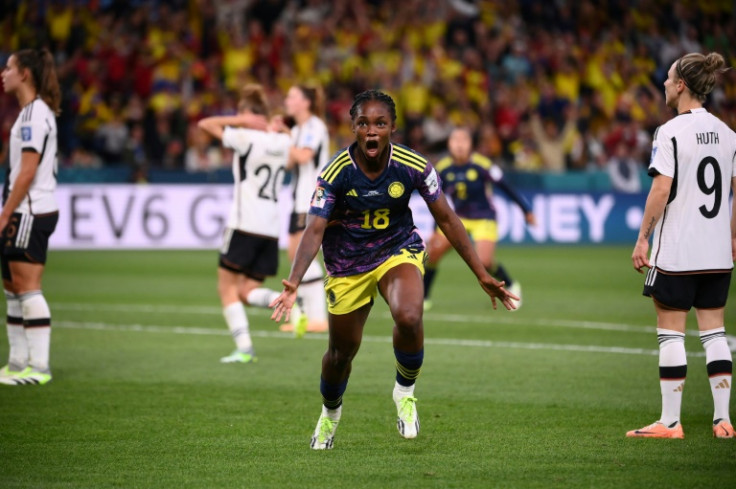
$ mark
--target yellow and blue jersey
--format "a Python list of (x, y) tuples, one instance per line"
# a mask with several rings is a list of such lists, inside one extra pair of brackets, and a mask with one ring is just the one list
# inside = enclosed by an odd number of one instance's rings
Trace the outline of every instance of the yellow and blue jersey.
[(391, 144), (389, 163), (381, 175), (374, 180), (369, 179), (360, 169), (353, 159), (356, 143), (337, 153), (323, 170), (318, 178), (309, 213), (329, 220), (322, 243), (326, 269), (331, 276), (348, 276), (366, 272), (374, 269), (404, 248), (423, 250), (424, 244), (414, 224), (409, 204), (410, 195), (416, 189), (428, 205), (441, 196), (441, 182), (434, 168), (422, 155), (403, 145)]
[(530, 211), (531, 207), (526, 199), (509, 185), (504, 179), (502, 170), (493, 164), (489, 158), (475, 152), (470, 155), (469, 161), (457, 164), (450, 156), (446, 156), (437, 163), (436, 168), (442, 183), (442, 189), (452, 201), (456, 214), (463, 219), (481, 219), (496, 220), (496, 210), (491, 199), (491, 189), (492, 185), (498, 186), (515, 202), (520, 206), (525, 213)]

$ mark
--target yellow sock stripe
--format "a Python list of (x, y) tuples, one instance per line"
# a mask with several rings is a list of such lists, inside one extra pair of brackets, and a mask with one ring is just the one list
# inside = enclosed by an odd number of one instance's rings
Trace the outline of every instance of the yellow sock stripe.
[(341, 154), (333, 160), (333, 162), (322, 172), (321, 177), (325, 180), (331, 183), (335, 177), (345, 165), (345, 164), (350, 162), (350, 158), (347, 150)]
[(402, 156), (405, 160), (410, 161), (424, 169), (425, 166), (426, 168), (427, 160), (420, 156), (416, 154), (397, 146), (394, 146), (394, 156)]
[(421, 371), (421, 367), (414, 369), (409, 369), (401, 365), (397, 360), (396, 364), (396, 368), (401, 376), (407, 379), (412, 380), (416, 379), (419, 375)]
[(324, 405), (328, 407), (328, 409), (332, 409), (337, 406), (339, 406), (342, 402), (342, 397), (344, 396), (340, 396), (337, 400), (328, 400), (323, 397), (322, 396), (323, 404)]

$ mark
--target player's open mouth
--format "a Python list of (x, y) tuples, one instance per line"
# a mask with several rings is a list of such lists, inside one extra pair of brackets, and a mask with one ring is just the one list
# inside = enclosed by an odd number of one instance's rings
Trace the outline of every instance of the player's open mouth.
[(379, 145), (377, 140), (367, 140), (365, 145), (366, 149), (366, 153), (370, 155), (370, 156), (374, 156), (377, 154)]

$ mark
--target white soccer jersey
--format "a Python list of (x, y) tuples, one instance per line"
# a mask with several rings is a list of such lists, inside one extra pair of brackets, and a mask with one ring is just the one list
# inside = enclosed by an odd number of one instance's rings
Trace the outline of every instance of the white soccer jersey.
[(732, 178), (736, 176), (736, 134), (724, 123), (701, 107), (679, 115), (660, 127), (656, 133), (649, 170), (650, 175), (662, 174), (674, 179), (668, 203), (662, 216), (655, 229), (650, 262), (660, 270), (674, 272), (732, 270), (729, 196)]
[(27, 214), (42, 214), (59, 211), (54, 194), (57, 183), (56, 175), (58, 170), (57, 151), (57, 129), (55, 115), (46, 103), (41, 98), (37, 98), (23, 108), (11, 129), (9, 141), (9, 172), (6, 176), (6, 184), (3, 202), (5, 201), (12, 190), (21, 168), (21, 160), (23, 151), (33, 151), (39, 154), (40, 158), (35, 177), (31, 184), (28, 192), (15, 211)]
[(228, 223), (228, 227), (257, 235), (278, 238), (280, 227), (278, 196), (284, 177), (291, 141), (287, 134), (266, 132), (248, 129), (226, 127), (223, 134), (223, 145), (234, 150), (232, 169), (235, 183), (233, 199)]
[(321, 170), (328, 163), (329, 141), (328, 131), (324, 122), (316, 116), (311, 116), (305, 123), (299, 126), (294, 126), (291, 131), (293, 145), (298, 148), (310, 148), (315, 152), (312, 160), (304, 164), (295, 165), (292, 176), (292, 183), (294, 204), (293, 208), (295, 213), (308, 213), (317, 178)]

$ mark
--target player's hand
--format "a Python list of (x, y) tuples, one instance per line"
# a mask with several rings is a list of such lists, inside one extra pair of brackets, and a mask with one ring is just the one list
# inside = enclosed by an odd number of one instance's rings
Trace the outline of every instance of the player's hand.
[(290, 128), (286, 123), (283, 116), (279, 115), (275, 115), (277, 116), (272, 117), (269, 123), (269, 131), (274, 132), (278, 132), (288, 134), (290, 134)]
[(532, 226), (536, 226), (536, 220), (535, 216), (533, 212), (527, 212), (525, 215), (525, 220), (528, 225)]
[(268, 305), (274, 310), (272, 314), (271, 319), (280, 323), (283, 316), (285, 321), (289, 321), (293, 305), (296, 301), (297, 297), (297, 286), (294, 284), (284, 279), (282, 283), (284, 286), (284, 291)]
[(513, 294), (504, 288), (505, 282), (500, 282), (489, 275), (488, 277), (482, 280), (478, 280), (481, 286), (487, 294), (491, 297), (494, 310), (497, 309), (496, 299), (499, 299), (504, 307), (508, 310), (515, 310), (517, 307), (515, 301), (520, 301), (519, 297)]
[(642, 241), (638, 240), (635, 246), (634, 250), (632, 254), (632, 260), (634, 269), (638, 272), (643, 274), (645, 272), (641, 269), (644, 267), (651, 268), (650, 261), (649, 263), (648, 256), (649, 245), (648, 241)]

